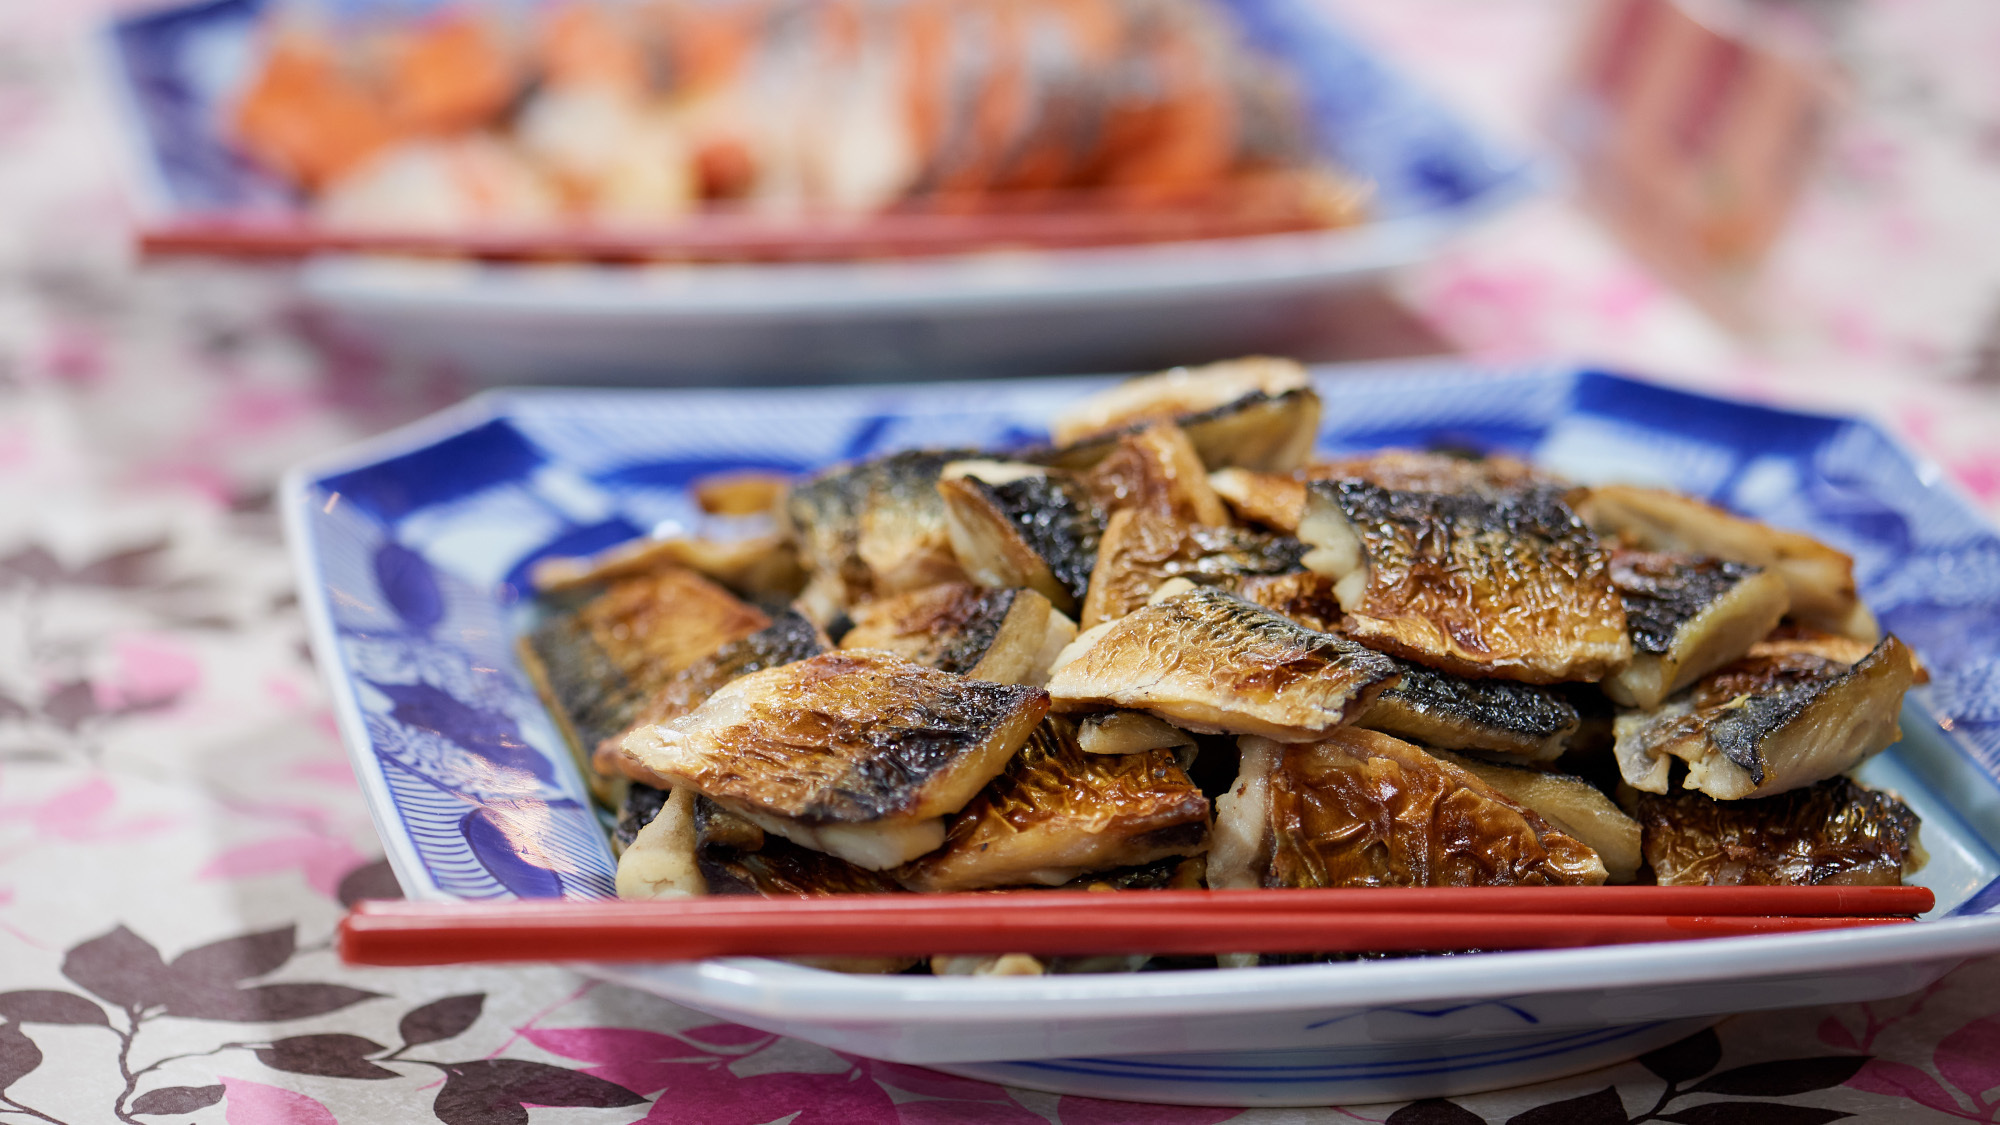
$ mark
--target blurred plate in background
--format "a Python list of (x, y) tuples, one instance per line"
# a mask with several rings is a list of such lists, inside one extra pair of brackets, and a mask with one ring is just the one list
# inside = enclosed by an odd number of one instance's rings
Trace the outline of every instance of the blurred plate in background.
[[(296, 273), (299, 292), (328, 331), (419, 360), (446, 362), (486, 381), (647, 381), (899, 377), (1086, 369), (1136, 369), (1256, 350), (1295, 350), (1300, 330), (1322, 316), (1328, 295), (1427, 255), (1449, 236), (1529, 193), (1539, 178), (1529, 160), (1477, 134), (1334, 23), (1312, 0), (1225, 0), (1247, 40), (1297, 74), (1322, 153), (1374, 188), (1369, 222), (1343, 229), (1110, 248), (996, 252), (936, 258), (842, 263), (651, 266), (519, 265), (346, 256), (312, 258)], [(125, 111), (126, 153), (142, 224), (226, 212), (269, 215), (288, 206), (285, 190), (231, 149), (222, 132), (224, 112), (255, 61), (262, 0), (214, 0), (127, 17), (106, 29), (104, 67)]]

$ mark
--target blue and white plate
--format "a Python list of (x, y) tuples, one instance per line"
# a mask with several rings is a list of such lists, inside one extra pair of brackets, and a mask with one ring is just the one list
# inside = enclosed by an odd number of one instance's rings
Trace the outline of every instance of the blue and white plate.
[[(1330, 288), (1427, 256), (1448, 236), (1534, 190), (1541, 174), (1524, 156), (1481, 136), (1333, 22), (1314, 0), (1224, 0), (1249, 39), (1299, 75), (1321, 149), (1341, 166), (1375, 184), (1374, 221), (1344, 230), (1134, 247), (882, 262), (651, 267), (507, 266), (349, 258), (315, 259), (299, 275), (304, 294), (345, 325), (415, 355), (452, 360), (484, 378), (538, 381), (756, 373), (796, 381), (855, 372), (1007, 371), (1120, 369), (1265, 346), (1312, 311), (1311, 299)], [(254, 63), (257, 19), (268, 0), (208, 0), (121, 18), (103, 36), (102, 68), (124, 114), (126, 166), (142, 214), (154, 219), (190, 212), (286, 210), (291, 192), (234, 153), (220, 123)], [(432, 0), (367, 0), (370, 10), (432, 7)]]
[[(859, 1053), (1037, 1088), (1128, 1099), (1226, 1104), (1317, 1104), (1456, 1093), (1543, 1079), (1631, 1057), (1729, 1012), (1891, 996), (1922, 987), (1965, 957), (2000, 948), (2000, 709), (2000, 537), (1926, 464), (1866, 422), (1734, 404), (1589, 370), (1489, 371), (1427, 365), (1320, 369), (1316, 379), (1329, 404), (1323, 452), (1442, 442), (1520, 453), (1584, 481), (1622, 480), (1675, 486), (1852, 552), (1867, 602), (1928, 663), (1934, 682), (1911, 696), (1902, 742), (1864, 767), (1863, 780), (1898, 791), (1920, 814), (1931, 861), (1916, 881), (1936, 890), (1939, 909), (1919, 925), (1873, 930), (1575, 950), (1237, 970), (992, 979), (845, 976), (758, 958), (592, 970), (717, 1015)], [(610, 896), (614, 862), (571, 759), (513, 657), (525, 568), (543, 556), (584, 554), (656, 528), (697, 526), (702, 518), (682, 490), (694, 476), (737, 467), (800, 470), (915, 445), (1022, 445), (1040, 436), (1044, 419), (1101, 379), (776, 391), (493, 392), (289, 476), (282, 498), (318, 657), (332, 684), (340, 722), (391, 862), (409, 895), (435, 899)]]

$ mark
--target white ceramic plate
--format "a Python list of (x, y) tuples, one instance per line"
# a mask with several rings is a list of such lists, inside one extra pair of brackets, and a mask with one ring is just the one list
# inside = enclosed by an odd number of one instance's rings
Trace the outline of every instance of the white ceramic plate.
[[(1448, 1094), (1538, 1080), (1631, 1057), (1730, 1012), (1886, 997), (1923, 987), (1964, 958), (2000, 947), (2000, 814), (2000, 538), (1926, 465), (1866, 423), (1732, 404), (1600, 373), (1563, 369), (1498, 373), (1432, 365), (1320, 370), (1328, 451), (1438, 442), (1520, 452), (1585, 481), (1620, 479), (1673, 485), (1776, 523), (1805, 529), (1852, 553), (1867, 601), (1926, 660), (1935, 680), (1911, 696), (1901, 743), (1864, 767), (1863, 779), (1898, 791), (1920, 813), (1931, 862), (1916, 880), (1937, 892), (1939, 909), (1917, 926), (1837, 933), (1256, 969), (991, 979), (847, 976), (754, 959), (589, 970), (726, 1018), (858, 1053), (1043, 1089), (1127, 1099), (1227, 1104), (1318, 1104)], [(585, 553), (661, 525), (699, 522), (681, 487), (696, 475), (732, 468), (804, 469), (905, 446), (1026, 443), (1045, 417), (1099, 382), (1059, 380), (791, 391), (494, 392), (289, 476), (283, 500), (319, 662), (331, 679), (342, 728), (391, 860), (407, 893), (420, 898), (607, 897), (613, 860), (571, 760), (515, 662), (512, 645), (525, 569), (543, 555)]]

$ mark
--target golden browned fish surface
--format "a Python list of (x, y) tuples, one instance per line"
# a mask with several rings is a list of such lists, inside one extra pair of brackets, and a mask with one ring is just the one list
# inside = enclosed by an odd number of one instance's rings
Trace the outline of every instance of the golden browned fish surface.
[(885, 650), (912, 661), (979, 680), (1009, 684), (1043, 685), (1055, 656), (1074, 639), (1076, 627), (1034, 590), (986, 588), (965, 583), (948, 583), (861, 605), (853, 611), (854, 626), (842, 637), (840, 648)]
[(1282, 744), (1259, 738), (1241, 739), (1242, 763), (1238, 780), (1218, 802), (1215, 836), (1208, 863), (1208, 883), (1217, 888), (1602, 884), (1607, 869), (1595, 852), (1468, 772), (1386, 734), (1342, 727), (1316, 743)]
[(1049, 691), (1060, 710), (1120, 708), (1147, 711), (1183, 728), (1214, 733), (1253, 733), (1283, 740), (1308, 740), (1360, 713), (1398, 674), (1394, 660), (1346, 639), (1310, 630), (1234, 595), (1210, 589), (1197, 589), (1153, 604), (1080, 635), (1050, 678)]
[(1410, 662), (1400, 662), (1402, 677), (1355, 720), (1357, 725), (1392, 734), (1432, 747), (1453, 750), (1482, 750), (1546, 762), (1561, 755), (1581, 721), (1573, 703), (1553, 689), (1503, 680), (1466, 679)]
[(787, 600), (798, 595), (807, 580), (790, 536), (771, 533), (730, 540), (693, 538), (642, 539), (619, 545), (590, 558), (547, 558), (536, 564), (530, 575), (538, 592), (551, 594), (609, 582), (671, 566), (686, 567), (714, 579), (745, 598)]
[(797, 542), (801, 561), (811, 578), (803, 597), (808, 613), (824, 624), (845, 607), (872, 598), (964, 578), (952, 548), (937, 482), (945, 464), (968, 456), (963, 452), (907, 451), (831, 471), (793, 489), (784, 505), (785, 518)]
[(642, 765), (676, 787), (687, 786), (769, 831), (877, 871), (937, 848), (944, 838), (943, 817), (962, 808), (1011, 758), (1049, 709), (1048, 695), (1038, 688), (981, 682), (907, 661), (891, 654), (861, 650), (832, 652), (730, 681), (694, 711), (662, 725), (639, 729), (627, 738), (624, 749)]
[(1317, 434), (1322, 405), (1304, 369), (1292, 360), (1253, 357), (1192, 368), (1178, 368), (1128, 381), (1100, 393), (1057, 415), (1050, 427), (1056, 449), (1050, 463), (1079, 470), (1095, 464), (1115, 448), (1117, 436), (1161, 420), (1177, 422), (1210, 470), (1230, 465), (1265, 471), (1289, 471), (1309, 457)]
[(1666, 796), (1638, 793), (1632, 808), (1643, 829), (1645, 857), (1662, 885), (1824, 884), (1895, 885), (1923, 865), (1918, 816), (1893, 795), (1867, 788), (1843, 776), (1772, 797), (1749, 801), (1720, 802), (1694, 792)]
[(1335, 593), (1346, 613), (1343, 629), (1358, 641), (1460, 675), (1508, 678), (1533, 683), (1598, 680), (1626, 665), (1633, 655), (1622, 605), (1611, 583), (1608, 554), (1564, 502), (1561, 490), (1542, 484), (1492, 494), (1391, 491), (1357, 479), (1312, 482), (1300, 537), (1314, 548), (1305, 565), (1335, 579)]
[(1643, 859), (1641, 827), (1600, 790), (1580, 777), (1527, 765), (1453, 753), (1447, 750), (1431, 750), (1432, 755), (1470, 773), (1517, 803), (1535, 812), (1561, 832), (1592, 848), (1604, 863), (1610, 884), (1632, 883)]
[(1081, 478), (1100, 509), (1107, 515), (1127, 509), (1148, 511), (1186, 523), (1221, 526), (1230, 522), (1227, 508), (1211, 486), (1200, 457), (1182, 429), (1170, 422), (1157, 422), (1138, 432), (1122, 436), (1109, 454)]
[(824, 633), (803, 615), (790, 610), (781, 613), (769, 626), (746, 637), (728, 643), (674, 675), (641, 706), (631, 724), (595, 745), (591, 762), (599, 774), (618, 774), (648, 786), (663, 787), (664, 781), (624, 752), (624, 739), (636, 729), (660, 724), (691, 712), (725, 684), (741, 676), (809, 658), (830, 647)]
[(961, 568), (978, 584), (997, 587), (1025, 587), (1037, 591), (1063, 612), (1074, 612), (1083, 600), (1104, 527), (1104, 517), (1087, 488), (1069, 473), (1016, 463), (968, 461), (947, 466), (937, 488), (944, 505), (949, 541)]
[(1841, 774), (1898, 740), (1901, 700), (1918, 673), (1913, 654), (1892, 634), (1854, 665), (1808, 651), (1784, 651), (1769, 655), (1750, 655), (1716, 672), (1654, 711), (1619, 715), (1616, 751), (1622, 775), (1637, 790), (1666, 793), (1670, 758), (1679, 757), (1689, 765), (1685, 786), (1723, 800), (1762, 797), (1801, 787)]
[(1604, 692), (1621, 705), (1649, 710), (1704, 675), (1740, 657), (1778, 625), (1789, 604), (1789, 590), (1781, 577), (1758, 568), (1701, 556), (1672, 553), (1613, 550), (1611, 575), (1625, 609), (1635, 655), (1630, 665), (1603, 681)]
[(630, 726), (643, 706), (679, 673), (725, 645), (770, 626), (770, 618), (710, 580), (685, 568), (670, 565), (618, 578), (601, 587), (585, 587), (551, 599), (541, 619), (519, 646), (523, 663), (588, 775), (592, 749)]
[(1300, 475), (1309, 480), (1359, 479), (1393, 491), (1453, 493), (1482, 492), (1491, 493), (1512, 491), (1534, 484), (1561, 484), (1554, 478), (1517, 459), (1501, 455), (1478, 457), (1410, 449), (1385, 449), (1368, 453), (1317, 461), (1305, 466)]
[(1146, 864), (1168, 857), (1200, 853), (1208, 847), (1209, 802), (1164, 749), (1125, 755), (1086, 754), (1078, 748), (1073, 727), (1065, 718), (1046, 719), (1006, 770), (950, 821), (944, 846), (898, 870), (897, 879), (914, 891), (947, 891), (1029, 884), (1059, 886), (1087, 872)]
[(1344, 613), (1335, 594), (1333, 579), (1311, 570), (1298, 570), (1283, 574), (1246, 577), (1236, 584), (1236, 592), (1245, 599), (1278, 613), (1307, 628), (1322, 632), (1338, 632)]
[(1245, 579), (1297, 571), (1308, 548), (1296, 538), (1243, 528), (1189, 524), (1142, 509), (1115, 513), (1104, 530), (1078, 624), (1083, 630), (1119, 618), (1142, 606), (1159, 586), (1171, 578), (1185, 578), (1197, 584), (1233, 588)]
[(1784, 579), (1789, 588), (1790, 614), (1806, 623), (1872, 643), (1879, 637), (1879, 626), (1859, 600), (1850, 557), (1806, 535), (1765, 525), (1696, 499), (1670, 491), (1623, 485), (1594, 486), (1578, 503), (1579, 514), (1601, 534), (1618, 537), (1640, 549), (1698, 554), (1763, 568)]
[(1217, 470), (1209, 475), (1210, 486), (1223, 500), (1236, 517), (1242, 521), (1287, 534), (1295, 533), (1304, 514), (1307, 495), (1305, 470), (1286, 474), (1260, 472), (1232, 467)]

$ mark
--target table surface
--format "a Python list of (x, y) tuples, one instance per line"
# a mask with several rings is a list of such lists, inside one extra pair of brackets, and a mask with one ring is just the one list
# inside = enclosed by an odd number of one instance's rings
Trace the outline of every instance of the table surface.
[[(210, 268), (138, 273), (126, 260), (102, 114), (83, 77), (87, 5), (0, 4), (0, 717), (0, 1123), (183, 1119), (234, 1124), (360, 1121), (831, 1123), (1510, 1122), (2000, 1120), (2000, 958), (1967, 964), (1921, 995), (1870, 1004), (1740, 1016), (1662, 1056), (1531, 1088), (1414, 1105), (1259, 1111), (1152, 1107), (1034, 1094), (857, 1058), (752, 1031), (560, 970), (354, 971), (338, 965), (327, 941), (344, 902), (392, 889), (313, 670), (270, 500), (277, 473), (293, 460), (442, 406), (465, 389), (448, 379), (303, 347), (269, 277)], [(1852, 0), (1837, 47), (1855, 79), (1820, 171), (1766, 278), (1769, 315), (1754, 341), (1731, 336), (1649, 278), (1569, 202), (1533, 203), (1395, 284), (1429, 334), (1476, 358), (1585, 357), (1737, 394), (1868, 412), (1900, 431), (2000, 511), (2000, 400), (1986, 380), (1999, 376), (2000, 10), (1982, 0)], [(1551, 0), (1341, 0), (1339, 8), (1495, 130), (1527, 138), (1576, 6)]]

